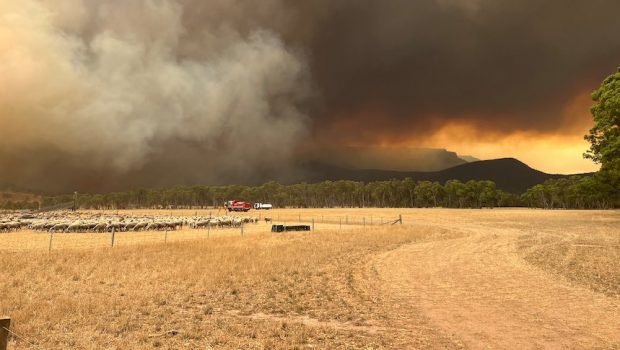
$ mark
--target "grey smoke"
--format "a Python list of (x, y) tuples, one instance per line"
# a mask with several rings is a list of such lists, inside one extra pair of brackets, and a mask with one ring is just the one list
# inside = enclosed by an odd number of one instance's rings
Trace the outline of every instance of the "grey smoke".
[[(286, 46), (276, 33), (258, 28), (242, 33), (230, 28), (202, 28), (192, 35), (191, 45), (199, 49), (196, 55), (182, 48), (189, 34), (181, 21), (184, 11), (191, 10), (174, 1), (64, 1), (56, 8), (57, 1), (46, 2), (13, 0), (0, 6), (6, 15), (0, 18), (0, 29), (11, 45), (0, 52), (5, 69), (0, 79), (5, 90), (0, 98), (1, 164), (6, 175), (14, 174), (13, 179), (38, 176), (71, 177), (67, 169), (80, 173), (92, 169), (107, 172), (112, 178), (136, 171), (163, 158), (184, 158), (183, 168), (203, 168), (202, 178), (206, 180), (251, 171), (259, 167), (265, 157), (276, 162), (287, 162), (298, 141), (304, 138), (308, 116), (299, 107), (310, 95), (308, 74), (304, 58)], [(192, 158), (176, 153), (179, 144), (192, 144)], [(52, 165), (40, 160), (57, 158), (57, 164)]]

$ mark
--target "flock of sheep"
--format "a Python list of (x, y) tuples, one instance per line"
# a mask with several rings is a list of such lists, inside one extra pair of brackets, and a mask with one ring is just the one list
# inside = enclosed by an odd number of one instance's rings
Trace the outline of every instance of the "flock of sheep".
[(232, 217), (228, 216), (208, 217), (192, 217), (121, 215), (114, 215), (90, 214), (66, 212), (57, 212), (55, 213), (48, 213), (28, 215), (0, 216), (0, 233), (19, 231), (25, 229), (42, 232), (48, 232), (101, 233), (106, 232), (155, 231), (174, 230), (181, 229), (185, 226), (195, 229), (239, 227), (246, 223), (257, 223), (260, 219), (252, 217)]

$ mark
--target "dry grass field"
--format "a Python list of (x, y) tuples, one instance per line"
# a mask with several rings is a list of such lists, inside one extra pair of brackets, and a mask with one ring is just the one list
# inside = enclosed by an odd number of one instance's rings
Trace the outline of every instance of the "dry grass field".
[[(186, 229), (169, 233), (166, 244), (162, 232), (118, 233), (114, 249), (109, 247), (109, 234), (57, 234), (52, 252), (47, 253), (49, 234), (24, 231), (0, 235), (0, 313), (12, 316), (14, 336), (9, 345), (10, 349), (76, 348), (81, 349), (187, 349), (395, 348), (619, 348), (620, 340), (620, 211), (549, 211), (522, 209), (457, 210), (435, 209), (284, 209), (260, 213), (279, 222), (315, 222), (315, 232), (269, 233), (267, 223), (246, 226), (243, 238), (236, 229), (206, 231)], [(193, 211), (141, 212), (180, 216), (197, 214)], [(380, 225), (402, 214), (404, 225)]]

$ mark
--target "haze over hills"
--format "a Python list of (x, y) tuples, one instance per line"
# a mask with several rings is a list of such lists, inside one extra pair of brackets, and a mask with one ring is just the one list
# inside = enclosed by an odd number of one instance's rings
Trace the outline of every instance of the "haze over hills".
[(420, 171), (396, 171), (365, 169), (367, 170), (348, 169), (325, 164), (314, 164), (308, 165), (310, 176), (306, 181), (313, 182), (331, 180), (378, 181), (382, 180), (411, 178), (418, 181), (437, 181), (443, 184), (449, 180), (457, 180), (464, 182), (471, 180), (491, 180), (495, 182), (498, 189), (514, 193), (522, 193), (534, 185), (542, 183), (549, 179), (567, 177), (572, 175), (556, 174), (550, 174), (534, 169), (514, 158), (503, 158), (492, 160), (485, 160), (462, 164), (439, 171), (424, 172)]
[[(126, 183), (116, 188), (109, 188), (92, 191), (86, 189), (76, 188), (79, 192), (94, 193), (103, 193), (128, 190), (140, 188), (170, 188), (178, 186), (207, 185), (258, 185), (272, 180), (287, 184), (303, 182), (313, 183), (329, 180), (334, 181), (341, 180), (364, 181), (363, 182), (410, 178), (419, 181), (437, 181), (443, 184), (449, 180), (457, 180), (464, 182), (471, 180), (491, 180), (495, 182), (498, 189), (519, 194), (525, 192), (528, 188), (552, 178), (559, 178), (571, 176), (563, 174), (550, 174), (534, 169), (514, 158), (507, 158), (467, 162), (460, 158), (456, 153), (438, 149), (431, 149), (410, 153), (404, 152), (398, 153), (390, 159), (394, 163), (379, 159), (380, 151), (365, 158), (360, 156), (347, 163), (325, 162), (314, 160), (301, 162), (292, 172), (286, 171), (287, 176), (282, 178), (274, 177), (256, 176), (245, 181), (230, 181), (210, 182), (205, 180), (201, 181), (198, 173), (193, 181), (183, 181), (178, 178), (177, 182), (145, 183)], [(407, 169), (406, 159), (415, 159), (411, 154), (419, 156), (425, 152), (434, 155), (432, 163), (428, 161), (423, 165), (429, 168), (438, 167), (442, 164), (457, 164), (434, 171), (420, 171), (396, 170), (392, 168)], [(6, 184), (0, 185), (0, 189), (11, 189), (11, 192), (58, 194), (63, 193), (71, 193), (74, 191), (43, 192), (38, 190), (33, 191)], [(174, 179), (174, 169), (168, 169), (169, 176), (161, 179)], [(410, 169), (422, 168), (419, 163), (411, 163)], [(343, 151), (334, 157), (340, 159), (347, 153)], [(382, 169), (377, 166), (393, 167), (386, 169)], [(272, 164), (270, 167), (277, 170), (277, 166)], [(367, 164), (368, 168), (358, 168)], [(380, 160), (373, 164), (372, 160)], [(359, 166), (355, 169), (352, 165)]]
[(319, 147), (308, 154), (304, 156), (314, 162), (352, 169), (375, 169), (401, 171), (438, 171), (469, 162), (479, 160), (470, 156), (460, 156), (455, 152), (439, 148), (384, 147)]
[(474, 162), (482, 160), (470, 155), (459, 155), (459, 157), (467, 162)]

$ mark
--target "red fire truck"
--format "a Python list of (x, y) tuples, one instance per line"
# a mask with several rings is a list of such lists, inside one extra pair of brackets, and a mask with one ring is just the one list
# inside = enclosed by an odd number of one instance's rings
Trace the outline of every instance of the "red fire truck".
[(225, 206), (229, 212), (234, 211), (241, 211), (245, 212), (249, 211), (253, 207), (252, 203), (248, 202), (244, 202), (236, 200), (231, 200), (226, 202), (225, 201)]

